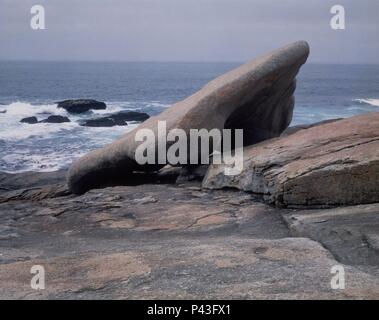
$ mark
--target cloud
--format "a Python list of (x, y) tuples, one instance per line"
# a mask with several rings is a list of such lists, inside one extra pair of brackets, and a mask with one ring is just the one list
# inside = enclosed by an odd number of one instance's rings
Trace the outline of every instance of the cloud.
[(178, 61), (244, 61), (289, 42), (304, 39), (310, 42), (312, 50), (311, 61), (315, 62), (342, 63), (379, 63), (378, 21), (379, 1), (373, 0), (339, 0), (339, 4), (345, 5), (347, 29), (343, 31), (333, 31), (329, 24), (331, 18), (330, 9), (337, 2), (330, 0), (198, 0), (83, 0), (79, 2), (74, 0), (56, 1), (39, 0), (38, 4), (44, 5), (46, 9), (46, 22), (47, 30), (33, 31), (30, 27), (30, 7), (37, 3), (33, 0), (0, 0), (0, 40), (2, 44), (0, 48), (0, 59), (57, 60), (121, 60)]

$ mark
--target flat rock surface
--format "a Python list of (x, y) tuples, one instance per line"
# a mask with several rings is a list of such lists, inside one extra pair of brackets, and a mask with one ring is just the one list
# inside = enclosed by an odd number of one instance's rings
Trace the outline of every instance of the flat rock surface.
[[(188, 182), (180, 185), (168, 184), (112, 187), (90, 191), (81, 196), (65, 195), (48, 195), (42, 199), (3, 198), (0, 209), (0, 298), (50, 299), (179, 299), (183, 298), (204, 299), (284, 299), (293, 298), (316, 299), (344, 299), (379, 298), (379, 278), (376, 272), (378, 259), (378, 205), (313, 211), (277, 209), (256, 201), (252, 196), (239, 191), (225, 190), (206, 191), (197, 182)], [(46, 272), (46, 285), (44, 290), (33, 290), (30, 286), (32, 265), (43, 265)], [(346, 288), (342, 290), (331, 290), (331, 268), (335, 265), (343, 265), (346, 273)], [(6, 179), (26, 191), (39, 185), (37, 175), (29, 174), (31, 186), (21, 185), (21, 175)], [(51, 186), (63, 184), (58, 174), (41, 175)], [(344, 231), (349, 230), (353, 236), (346, 235)]]
[(289, 211), (283, 216), (291, 231), (291, 234), (299, 237), (306, 236), (316, 241), (320, 242), (333, 253), (336, 258), (342, 262), (357, 265), (364, 265), (369, 268), (379, 276), (379, 212), (379, 204), (370, 204), (347, 207), (343, 207), (324, 210), (309, 210)]

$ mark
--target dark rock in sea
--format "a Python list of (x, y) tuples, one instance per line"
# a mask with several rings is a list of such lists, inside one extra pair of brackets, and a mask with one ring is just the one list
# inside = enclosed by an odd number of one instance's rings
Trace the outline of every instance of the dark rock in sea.
[(90, 110), (102, 110), (106, 109), (106, 105), (104, 102), (100, 102), (95, 100), (87, 99), (78, 99), (74, 100), (66, 100), (59, 102), (58, 103), (58, 108), (62, 108), (66, 110), (67, 112), (71, 113), (75, 113), (77, 114), (86, 112)]
[[(94, 127), (112, 127), (117, 125), (117, 123), (112, 119), (108, 117), (101, 117), (103, 118), (90, 119), (81, 121), (80, 124), (81, 126)], [(126, 123), (122, 125), (127, 125)]]
[[(286, 129), (291, 122), (294, 104), (295, 78), (301, 67), (307, 60), (309, 53), (309, 47), (306, 42), (300, 41), (289, 45), (243, 65), (217, 78), (206, 85), (199, 91), (186, 99), (173, 105), (158, 116), (148, 119), (137, 129), (131, 131), (110, 145), (90, 153), (72, 165), (68, 175), (68, 182), (70, 190), (75, 193), (82, 193), (93, 188), (100, 187), (109, 180), (111, 181), (118, 177), (121, 171), (125, 172), (157, 170), (165, 165), (159, 164), (143, 166), (138, 166), (135, 160), (135, 151), (141, 143), (134, 138), (138, 130), (146, 128), (156, 133), (158, 129), (158, 121), (167, 121), (167, 131), (177, 128), (183, 129), (189, 136), (190, 129), (242, 129), (247, 133), (244, 139), (246, 143), (251, 144), (270, 138), (278, 136)], [(174, 142), (166, 144), (167, 148)], [(159, 140), (167, 137), (158, 137)]]
[(127, 126), (127, 121), (136, 121), (141, 122), (147, 120), (150, 116), (147, 114), (142, 112), (130, 111), (122, 111), (117, 113), (108, 115), (106, 116), (93, 119), (84, 120), (80, 122), (80, 126), (101, 127), (123, 126)]
[(20, 120), (20, 122), (30, 124), (34, 124), (38, 123), (38, 119), (34, 116), (30, 117), (27, 117)]
[(266, 141), (256, 145), (244, 148), (244, 160), (242, 172), (235, 176), (229, 176), (224, 173), (225, 165), (211, 165), (203, 182), (204, 187), (213, 189), (226, 188), (234, 188), (261, 195), (268, 203), (283, 207), (319, 207), (363, 204), (379, 202), (379, 112), (354, 117), (325, 124), (302, 130), (287, 136)]
[(57, 115), (51, 115), (53, 116), (49, 116), (48, 118), (41, 121), (39, 122), (42, 123), (61, 123), (70, 122), (70, 119), (68, 117)]
[(120, 112), (110, 115), (110, 117), (119, 123), (122, 123), (126, 121), (133, 121), (142, 122), (146, 120), (150, 117), (147, 113), (134, 111), (120, 111)]
[(8, 111), (6, 110), (0, 110), (1, 115), (2, 114), (4, 114)]

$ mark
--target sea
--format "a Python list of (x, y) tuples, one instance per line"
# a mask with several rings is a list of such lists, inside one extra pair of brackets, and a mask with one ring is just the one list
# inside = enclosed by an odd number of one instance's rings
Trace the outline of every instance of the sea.
[[(138, 125), (132, 122), (125, 126), (101, 128), (83, 127), (78, 124), (79, 120), (98, 116), (123, 110), (135, 110), (157, 115), (172, 104), (183, 99), (195, 92), (212, 79), (240, 65), (240, 63), (124, 62), (38, 62), (0, 61), (0, 171), (12, 173), (28, 171), (52, 171), (68, 167), (73, 161), (86, 153), (109, 143)], [(328, 119), (348, 117), (369, 112), (379, 111), (379, 65), (335, 65), (307, 64), (302, 68), (297, 80), (296, 104), (291, 125), (309, 124)], [(68, 115), (65, 110), (57, 108), (57, 101), (77, 98), (94, 99), (106, 102), (108, 108), (79, 115)], [(70, 123), (56, 124), (40, 123), (31, 125), (19, 122), (24, 117), (36, 116), (40, 121), (50, 115), (64, 115), (72, 119)]]

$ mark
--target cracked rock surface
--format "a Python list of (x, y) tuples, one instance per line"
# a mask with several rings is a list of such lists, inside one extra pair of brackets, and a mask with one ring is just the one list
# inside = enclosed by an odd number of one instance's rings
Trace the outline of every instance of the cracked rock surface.
[(211, 165), (203, 182), (204, 187), (215, 189), (231, 187), (261, 195), (266, 202), (282, 207), (324, 207), (331, 206), (365, 204), (379, 202), (379, 111), (367, 114), (316, 126), (298, 131), (290, 135), (275, 139), (268, 140), (244, 149), (244, 163), (242, 172), (235, 176), (228, 176), (224, 174), (224, 165)]
[[(180, 184), (149, 184), (133, 186), (121, 186), (92, 190), (80, 196), (74, 196), (64, 190), (64, 172), (45, 174), (0, 175), (0, 298), (19, 299), (179, 299), (183, 298), (204, 299), (288, 299), (292, 298), (315, 299), (346, 299), (379, 298), (379, 277), (378, 272), (379, 250), (379, 204), (320, 210), (300, 210), (278, 209), (259, 202), (252, 196), (240, 191), (202, 189), (199, 182), (187, 182)], [(30, 285), (32, 265), (41, 265), (45, 268), (46, 284), (44, 290), (33, 290)], [(345, 290), (332, 290), (330, 283), (332, 278), (331, 269), (335, 264), (345, 267)]]

